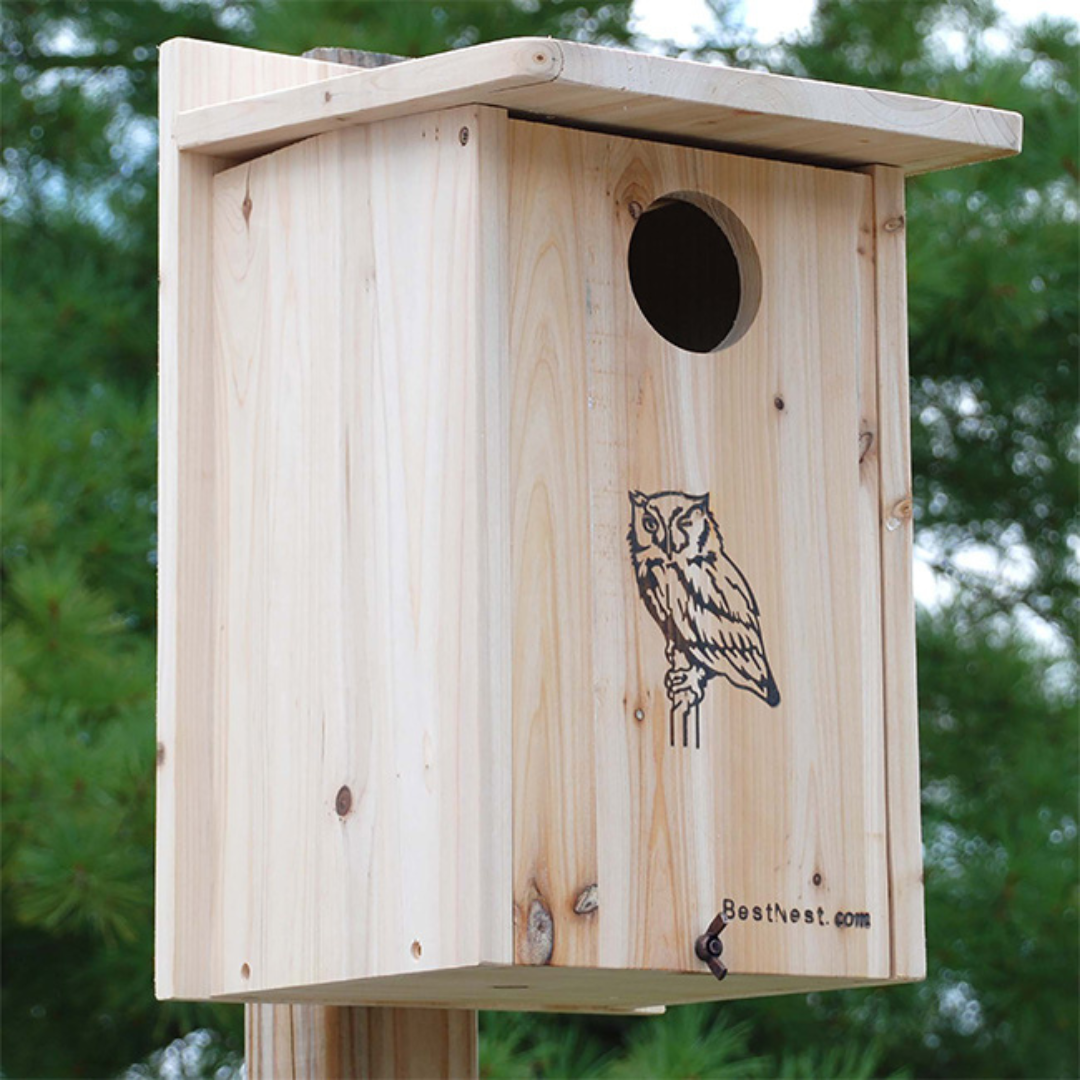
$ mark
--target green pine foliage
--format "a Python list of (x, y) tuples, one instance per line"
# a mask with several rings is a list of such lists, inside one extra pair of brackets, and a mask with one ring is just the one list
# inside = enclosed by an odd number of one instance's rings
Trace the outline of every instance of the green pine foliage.
[[(940, 596), (919, 620), (923, 796), (930, 973), (924, 985), (670, 1009), (663, 1019), (485, 1013), (481, 1071), (485, 1077), (666, 1077), (1077, 1076), (1077, 1053), (1077, 450), (1078, 252), (1077, 26), (1048, 20), (1008, 32), (989, 0), (821, 0), (809, 34), (765, 47), (746, 38), (724, 0), (712, 0), (717, 22), (696, 54), (749, 66), (1014, 108), (1026, 116), (1025, 152), (1020, 158), (914, 179), (909, 185), (909, 253), (914, 471), (918, 536), (923, 562), (934, 568)], [(3, 1007), (0, 1068), (5, 1076), (72, 1076), (131, 1075), (227, 1076), (239, 1061), (242, 1015), (237, 1008), (157, 1004), (152, 997), (156, 396), (155, 45), (180, 34), (296, 53), (317, 45), (349, 45), (412, 56), (520, 33), (628, 43), (629, 0), (486, 0), (378, 3), (361, 0), (6, 0), (0, 25), (0, 119), (4, 125), (0, 286), (4, 354), (2, 610), (2, 897)]]

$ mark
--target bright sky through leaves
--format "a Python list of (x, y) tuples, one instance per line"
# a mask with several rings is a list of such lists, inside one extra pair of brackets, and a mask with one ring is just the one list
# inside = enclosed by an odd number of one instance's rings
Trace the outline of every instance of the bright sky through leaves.
[[(639, 33), (658, 40), (671, 40), (682, 46), (693, 46), (699, 36), (695, 29), (710, 26), (713, 20), (706, 0), (634, 0), (634, 26)], [(733, 5), (733, 14), (755, 33), (759, 41), (766, 42), (807, 30), (814, 8), (814, 0), (737, 0)], [(1017, 23), (1028, 22), (1045, 15), (1057, 18), (1076, 18), (1076, 0), (997, 0), (997, 6), (1007, 18)]]

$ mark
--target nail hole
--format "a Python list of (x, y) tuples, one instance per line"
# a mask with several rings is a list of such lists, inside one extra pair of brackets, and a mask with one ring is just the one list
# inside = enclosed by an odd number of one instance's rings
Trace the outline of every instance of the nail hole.
[(419, 960), (422, 955), (422, 946), (419, 940), (414, 940), (411, 946), (411, 954), (415, 960)]
[(251, 972), (249, 964), (245, 962), (241, 965), (240, 972), (242, 978), (246, 980), (250, 978)]
[(639, 708), (634, 711), (634, 716), (635, 720), (639, 721), (643, 721), (645, 717), (645, 714), (643, 710)]
[(818, 886), (822, 885), (822, 875), (819, 873), (814, 873), (812, 880), (813, 885)]
[(627, 257), (631, 290), (644, 317), (658, 334), (677, 347), (694, 353), (710, 353), (735, 344), (749, 329), (759, 307), (761, 295), (761, 263), (751, 236), (734, 212), (717, 200), (696, 191), (673, 192), (653, 202), (638, 218), (632, 232)]
[(774, 399), (773, 403), (775, 408), (780, 411), (783, 411), (785, 408), (785, 402), (782, 396), (777, 395)]

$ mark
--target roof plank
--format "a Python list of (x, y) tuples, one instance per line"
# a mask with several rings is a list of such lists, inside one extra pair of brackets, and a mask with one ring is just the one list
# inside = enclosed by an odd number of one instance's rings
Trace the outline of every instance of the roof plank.
[(237, 158), (250, 157), (303, 138), (351, 125), (463, 104), (490, 104), (556, 122), (681, 142), (692, 142), (766, 156), (846, 167), (886, 164), (913, 174), (1016, 154), (1022, 143), (1022, 119), (1018, 113), (941, 100), (641, 54), (623, 50), (538, 38), (520, 38), (485, 44), (374, 69), (360, 70), (310, 84), (179, 113), (174, 130), (179, 149)]

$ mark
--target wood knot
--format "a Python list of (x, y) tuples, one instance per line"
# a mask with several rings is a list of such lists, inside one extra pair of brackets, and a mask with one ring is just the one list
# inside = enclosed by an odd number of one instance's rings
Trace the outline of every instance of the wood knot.
[(166, 757), (166, 751), (165, 744), (159, 740), (156, 745), (156, 763), (158, 767), (162, 767), (164, 765)]
[(343, 785), (339, 790), (335, 798), (335, 810), (339, 817), (345, 818), (351, 810), (352, 806), (352, 794), (349, 787)]
[(594, 883), (589, 885), (580, 893), (575, 902), (573, 910), (578, 915), (585, 915), (595, 912), (598, 908), (598, 885)]
[(773, 400), (774, 407), (779, 411), (783, 411), (786, 406), (783, 396), (776, 395)]
[(885, 527), (887, 531), (895, 531), (900, 528), (903, 523), (911, 519), (913, 515), (913, 501), (911, 496), (907, 495), (894, 503), (885, 520)]
[(903, 215), (899, 215), (888, 219), (883, 223), (883, 230), (889, 233), (893, 233), (901, 231), (904, 227), (905, 223), (905, 219)]
[(241, 207), (243, 216), (245, 223), (249, 223), (253, 207), (253, 203), (249, 193), (246, 193)]
[(552, 958), (554, 943), (554, 924), (550, 911), (541, 899), (537, 898), (530, 903), (527, 919), (524, 947), (522, 960), (526, 965), (539, 966), (550, 964)]
[(874, 440), (874, 434), (870, 431), (862, 431), (859, 436), (859, 463), (862, 464), (873, 446)]
[(913, 498), (909, 495), (897, 501), (894, 505), (892, 511), (892, 515), (902, 521), (910, 519), (913, 515)]

